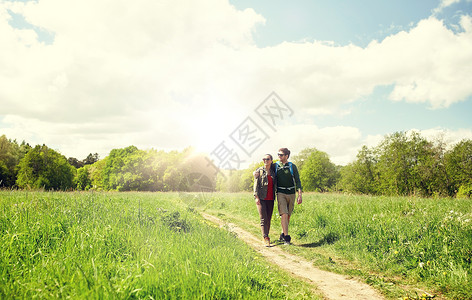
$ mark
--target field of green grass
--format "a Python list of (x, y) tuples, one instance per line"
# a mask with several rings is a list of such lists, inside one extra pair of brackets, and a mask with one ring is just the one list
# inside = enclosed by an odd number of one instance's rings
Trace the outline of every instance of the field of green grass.
[[(309, 286), (272, 266), (232, 234), (205, 221), (197, 212), (204, 211), (228, 220), (259, 236), (258, 216), (251, 193), (98, 193), (90, 192), (78, 193), (9, 191), (0, 191), (0, 299), (51, 298), (94, 299), (100, 298), (135, 299), (312, 299), (317, 297)], [(293, 246), (277, 245), (287, 251), (304, 257), (320, 268), (354, 276), (376, 287), (389, 298), (413, 297), (426, 291), (438, 296), (453, 299), (472, 299), (472, 199), (451, 199), (392, 197), (378, 197), (312, 193), (305, 194), (303, 205), (296, 205), (290, 226)], [(281, 231), (279, 219), (275, 210), (272, 222), (271, 239), (276, 240)]]
[(306, 283), (295, 279), (267, 263), (264, 259), (232, 234), (205, 222), (195, 209), (185, 204), (178, 193), (77, 193), (9, 191), (0, 191), (0, 299), (66, 298), (77, 299), (316, 299), (311, 287)]
[[(390, 197), (381, 196), (377, 197), (334, 194), (304, 193), (304, 203), (296, 206), (290, 222), (290, 235), (295, 246), (282, 246), (288, 251), (311, 260), (316, 265), (322, 268), (359, 277), (380, 290), (389, 298), (408, 297), (416, 297), (417, 289), (430, 292), (437, 296), (453, 299), (472, 299), (472, 199), (465, 199)], [(197, 198), (187, 197), (184, 202), (190, 207), (201, 209), (227, 219), (260, 236), (258, 214), (251, 194), (247, 193), (238, 194), (203, 194)], [(271, 239), (277, 238), (281, 231), (280, 222), (275, 210), (272, 222)]]

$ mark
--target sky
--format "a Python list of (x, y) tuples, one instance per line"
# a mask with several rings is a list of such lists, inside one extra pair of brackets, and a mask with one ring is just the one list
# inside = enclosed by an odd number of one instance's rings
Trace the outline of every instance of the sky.
[(218, 0), (191, 0), (81, 1), (59, 0), (15, 1), (0, 0), (0, 135), (32, 144), (45, 144), (66, 156), (83, 159), (90, 153), (98, 153), (102, 159), (113, 149), (134, 145), (141, 149), (180, 150), (190, 147), (207, 154), (217, 167), (242, 167), (259, 160), (265, 152), (275, 155), (280, 147), (288, 147), (294, 155), (308, 147), (326, 152), (334, 164), (343, 165), (352, 162), (363, 145), (374, 147), (387, 135), (400, 131), (417, 131), (429, 140), (442, 139), (451, 146), (463, 139), (472, 138), (472, 0), (381, 1), (377, 0), (344, 1)]

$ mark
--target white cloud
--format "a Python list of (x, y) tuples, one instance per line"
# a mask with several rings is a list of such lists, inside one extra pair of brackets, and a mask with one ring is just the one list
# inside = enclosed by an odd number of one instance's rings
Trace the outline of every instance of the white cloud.
[[(8, 116), (21, 116), (13, 122), (10, 117), (3, 121), (13, 128), (24, 128), (21, 123), (37, 122), (42, 124), (36, 134), (45, 137), (52, 132), (45, 127), (83, 128), (81, 139), (86, 143), (88, 136), (101, 132), (103, 124), (109, 124), (114, 134), (139, 136), (135, 131), (154, 132), (151, 136), (145, 134), (138, 142), (142, 145), (175, 145), (196, 143), (194, 137), (176, 133), (186, 131), (195, 134), (195, 126), (207, 131), (224, 120), (236, 119), (239, 108), (234, 104), (240, 95), (229, 96), (221, 91), (243, 88), (245, 84), (237, 82), (238, 77), (244, 75), (246, 67), (231, 59), (241, 47), (252, 47), (251, 33), (256, 23), (263, 23), (264, 19), (252, 10), (238, 11), (224, 1), (142, 1), (131, 4), (123, 1), (83, 2), (42, 0), (25, 4), (16, 2), (0, 2), (0, 81), (2, 85), (0, 92), (1, 114)], [(9, 24), (10, 16), (6, 9), (25, 16), (26, 21), (55, 33), (55, 39), (53, 45), (46, 45), (37, 41), (36, 31), (14, 29)], [(224, 107), (227, 114), (232, 113), (235, 117), (207, 115), (209, 110), (214, 111), (219, 107)], [(105, 145), (114, 145), (111, 136), (103, 136)], [(66, 149), (68, 138), (57, 144)]]
[(433, 10), (433, 13), (436, 14), (440, 13), (444, 9), (456, 3), (458, 3), (462, 1), (460, 0), (441, 0), (441, 1), (438, 7)]
[(363, 138), (359, 129), (353, 127), (341, 126), (320, 128), (313, 124), (305, 124), (301, 125), (293, 125), (277, 128), (277, 132), (272, 133), (268, 141), (255, 151), (254, 155), (251, 157), (252, 161), (259, 161), (259, 158), (267, 152), (275, 156), (279, 148), (286, 147), (295, 155), (305, 148), (315, 148), (321, 151), (328, 153), (332, 162), (336, 164), (344, 165), (352, 161), (363, 142)]
[(422, 21), (410, 30), (391, 35), (382, 41), (373, 41), (365, 49), (354, 45), (338, 46), (323, 42), (303, 43), (285, 43), (272, 47), (260, 49), (258, 63), (260, 76), (256, 77), (257, 87), (277, 90), (281, 95), (293, 99), (295, 107), (317, 114), (322, 114), (338, 112), (340, 105), (370, 95), (376, 86), (385, 85), (393, 85), (394, 89), (390, 97), (393, 101), (401, 101), (425, 103), (435, 109), (448, 107), (453, 104), (464, 100), (472, 94), (472, 87), (469, 83), (472, 79), (470, 71), (472, 67), (472, 33), (469, 16), (463, 16), (461, 23), (463, 31), (456, 33), (450, 30), (439, 20), (431, 18)]
[[(209, 148), (214, 147), (234, 129), (271, 91), (275, 91), (292, 106), (302, 124), (294, 125), (296, 135), (286, 132), (295, 151), (308, 147), (316, 147), (329, 153), (335, 163), (347, 163), (362, 143), (377, 137), (364, 137), (355, 127), (338, 127), (320, 128), (306, 121), (319, 114), (334, 114), (347, 113), (341, 105), (369, 95), (377, 85), (395, 85), (390, 99), (397, 101), (424, 102), (434, 108), (447, 107), (472, 95), (471, 75), (472, 61), (472, 22), (470, 17), (462, 17), (462, 32), (453, 33), (439, 20), (432, 18), (422, 21), (408, 32), (404, 31), (363, 48), (353, 45), (339, 46), (326, 42), (283, 43), (273, 47), (257, 48), (251, 38), (257, 24), (264, 24), (265, 18), (250, 9), (238, 11), (225, 0), (179, 1), (100, 1), (44, 0), (24, 3), (0, 1), (0, 114), (6, 127), (1, 131), (15, 138), (49, 144), (69, 156), (82, 157), (90, 152), (106, 153), (113, 148), (134, 144), (139, 147), (180, 148), (191, 145)], [(40, 43), (34, 30), (12, 28), (9, 23), (10, 16), (7, 10), (23, 15), (26, 21), (54, 34), (54, 42), (50, 45)], [(279, 146), (286, 136), (274, 135), (268, 148)]]
[[(472, 32), (470, 24), (471, 18), (463, 15), (462, 20), (463, 32), (455, 34), (446, 28), (442, 22), (432, 18), (420, 22), (417, 27), (412, 30), (407, 34), (399, 34), (384, 41), (385, 46), (392, 44), (396, 45), (399, 55), (397, 61), (398, 65), (396, 78), (392, 78), (396, 84), (391, 96), (391, 100), (405, 100), (409, 102), (429, 102), (433, 108), (447, 107), (454, 103), (464, 100), (472, 94), (472, 87), (469, 83), (472, 79), (470, 71), (472, 67)], [(402, 73), (400, 66), (404, 68)], [(392, 66), (391, 70), (396, 70)], [(394, 50), (391, 48), (386, 51)]]
[[(306, 125), (295, 125), (282, 127), (270, 137), (268, 141), (255, 151), (247, 163), (258, 162), (263, 155), (267, 153), (271, 154), (275, 156), (279, 148), (286, 147), (291, 150), (292, 156), (296, 155), (302, 150), (308, 148), (315, 148), (328, 154), (332, 162), (338, 165), (345, 165), (356, 160), (356, 156), (364, 145), (370, 148), (376, 148), (384, 139), (386, 135), (370, 135), (364, 136), (356, 127), (342, 126), (319, 128), (315, 125), (304, 124)], [(450, 149), (456, 144), (464, 139), (472, 139), (472, 129), (465, 129), (451, 130), (438, 127), (424, 130), (411, 129), (409, 132), (415, 131), (431, 142), (443, 141), (448, 149)], [(245, 163), (244, 167), (248, 166)]]
[(439, 141), (445, 143), (447, 149), (451, 149), (455, 145), (464, 139), (468, 139), (472, 140), (472, 129), (465, 129), (465, 128), (454, 130), (438, 127), (436, 128), (432, 128), (424, 130), (416, 130), (412, 129), (411, 131), (415, 131), (421, 134), (425, 138), (429, 141), (433, 142), (437, 142)]

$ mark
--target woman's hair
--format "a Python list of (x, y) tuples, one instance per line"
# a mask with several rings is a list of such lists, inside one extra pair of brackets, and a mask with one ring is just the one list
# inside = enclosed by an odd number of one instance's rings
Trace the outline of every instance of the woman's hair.
[(275, 165), (273, 161), (273, 158), (271, 154), (265, 154), (265, 156), (269, 156), (272, 162), (270, 168), (272, 172), (275, 172)]

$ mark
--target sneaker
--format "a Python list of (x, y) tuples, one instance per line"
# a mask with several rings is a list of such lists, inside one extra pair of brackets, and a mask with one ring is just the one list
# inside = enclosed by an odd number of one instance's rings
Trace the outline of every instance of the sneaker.
[(284, 233), (281, 233), (280, 236), (279, 240), (282, 242), (286, 241), (285, 240), (284, 237)]
[(264, 240), (266, 247), (270, 247), (270, 238), (269, 237), (265, 237)]
[(286, 235), (285, 237), (284, 235), (284, 244), (286, 245), (290, 245), (291, 240), (291, 236), (290, 235)]

